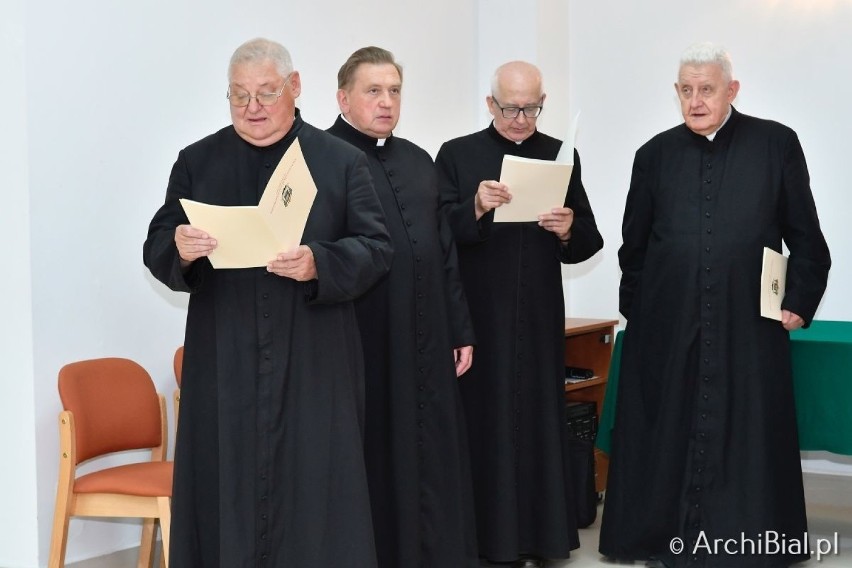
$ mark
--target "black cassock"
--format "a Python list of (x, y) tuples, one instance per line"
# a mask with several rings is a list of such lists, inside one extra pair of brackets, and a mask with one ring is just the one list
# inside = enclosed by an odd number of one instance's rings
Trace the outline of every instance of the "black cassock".
[(444, 143), (436, 158), (441, 199), (456, 238), (461, 271), (478, 340), (472, 368), (459, 382), (470, 435), (480, 555), (495, 561), (511, 561), (526, 553), (546, 558), (564, 558), (579, 545), (576, 518), (576, 501), (570, 484), (566, 438), (564, 390), (564, 305), (561, 264), (586, 261), (603, 246), (582, 181), (579, 157), (575, 151), (575, 164), (565, 202), (575, 215), (570, 245), (562, 246), (554, 233), (546, 231), (535, 223), (493, 223), (493, 211), (476, 221), (473, 200), (481, 180), (498, 180), (504, 154), (554, 160), (562, 142), (537, 131), (520, 145), (504, 138), (491, 126), (485, 130)]
[[(297, 118), (286, 138), (268, 147), (256, 147), (241, 139), (230, 126), (182, 150), (172, 170), (165, 203), (152, 220), (144, 249), (144, 261), (154, 275), (172, 289), (190, 292), (186, 329), (180, 418), (177, 433), (171, 540), (171, 564), (179, 568), (285, 567), (328, 568), (345, 560), (346, 566), (375, 568), (376, 560), (363, 451), (363, 356), (353, 301), (390, 268), (391, 248), (381, 207), (373, 188), (364, 154)], [(299, 282), (268, 273), (265, 268), (214, 270), (206, 259), (197, 260), (183, 276), (174, 242), (174, 227), (188, 222), (177, 199), (183, 197), (220, 205), (256, 205), (276, 165), (297, 136), (318, 191), (302, 240), (314, 253), (319, 280)]]
[[(806, 558), (808, 554), (771, 554), (773, 533), (802, 540), (806, 522), (791, 375), (789, 337), (780, 322), (760, 317), (760, 279), (763, 247), (781, 251), (782, 238), (790, 252), (783, 307), (811, 322), (825, 288), (831, 259), (817, 219), (805, 158), (795, 132), (780, 124), (743, 115), (735, 110), (712, 142), (681, 125), (655, 137), (637, 151), (626, 206), (619, 259), (622, 271), (620, 310), (628, 320), (624, 339), (610, 468), (601, 531), (600, 552), (625, 559), (661, 555), (670, 566), (703, 566), (725, 568), (784, 566)], [(735, 539), (729, 550), (739, 551), (741, 536), (764, 546), (753, 554), (728, 555), (711, 547), (716, 539)], [(669, 552), (669, 542), (676, 537), (684, 540), (686, 551), (676, 556)]]
[(380, 568), (478, 567), (468, 443), (453, 357), (453, 348), (475, 343), (473, 331), (459, 273), (452, 233), (440, 214), (434, 165), (428, 153), (405, 139), (391, 136), (379, 147), (376, 138), (361, 133), (340, 118), (328, 131), (365, 151), (386, 218), (394, 250), (391, 271), (355, 303), (366, 354), (366, 417), (365, 450)]

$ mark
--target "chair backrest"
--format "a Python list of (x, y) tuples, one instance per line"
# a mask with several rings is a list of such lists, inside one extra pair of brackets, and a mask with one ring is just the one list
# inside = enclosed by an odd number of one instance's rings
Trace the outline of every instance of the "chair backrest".
[(136, 449), (156, 448), (163, 444), (164, 438), (159, 396), (148, 372), (136, 362), (122, 358), (102, 358), (69, 363), (60, 370), (58, 380), (59, 393), (64, 409), (72, 413), (76, 430), (75, 439), (77, 463), (108, 453)]
[(176, 349), (174, 356), (173, 363), (175, 379), (179, 388), (181, 386), (182, 368), (183, 362), (184, 346), (181, 346)]

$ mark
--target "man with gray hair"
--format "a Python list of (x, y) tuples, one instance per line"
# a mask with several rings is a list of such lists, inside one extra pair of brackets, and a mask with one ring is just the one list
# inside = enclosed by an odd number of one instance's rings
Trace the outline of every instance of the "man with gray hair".
[[(636, 152), (624, 216), (619, 260), (621, 269), (620, 310), (626, 319), (609, 474), (600, 538), (600, 552), (619, 560), (651, 559), (649, 565), (669, 567), (694, 566), (727, 568), (788, 566), (808, 558), (807, 547), (777, 551), (754, 546), (775, 534), (801, 537), (807, 530), (791, 373), (789, 331), (811, 323), (826, 286), (831, 258), (818, 221), (805, 158), (795, 131), (781, 124), (740, 114), (732, 105), (741, 84), (732, 77), (730, 58), (721, 47), (698, 43), (683, 54), (675, 87), (685, 123), (654, 137)], [(781, 321), (760, 317), (760, 280), (764, 246), (781, 253), (782, 242), (790, 249)], [(738, 545), (713, 547), (719, 541)]]
[(501, 65), (494, 74), (491, 93), (484, 100), (493, 120), (486, 129), (444, 143), (436, 158), (441, 199), (456, 239), (460, 266), (477, 340), (477, 353), (470, 371), (459, 384), (470, 435), (480, 556), (492, 562), (515, 562), (515, 566), (539, 567), (548, 559), (565, 558), (579, 545), (577, 507), (569, 470), (564, 387), (564, 303), (561, 266), (589, 260), (604, 245), (582, 181), (579, 154), (574, 151), (574, 166), (562, 205), (541, 213), (535, 221), (516, 223), (495, 222), (495, 210), (510, 201), (512, 188), (498, 181), (504, 155), (554, 161), (563, 142), (537, 130), (537, 121), (546, 100), (540, 70), (529, 62), (513, 61)]
[[(152, 219), (143, 251), (145, 264), (154, 276), (173, 290), (190, 293), (186, 327), (181, 404), (176, 444), (170, 562), (179, 568), (281, 567), (324, 568), (335, 566), (377, 568), (363, 450), (363, 355), (353, 301), (389, 270), (392, 248), (364, 153), (305, 122), (294, 103), (301, 91), (300, 77), (283, 45), (260, 38), (241, 45), (230, 60), (228, 94), (232, 124), (182, 150), (172, 169), (164, 204)], [(216, 235), (189, 224), (178, 199), (232, 206), (256, 205), (283, 154), (297, 139), (318, 190), (299, 247), (278, 253), (265, 267), (215, 270), (207, 258), (217, 247)]]

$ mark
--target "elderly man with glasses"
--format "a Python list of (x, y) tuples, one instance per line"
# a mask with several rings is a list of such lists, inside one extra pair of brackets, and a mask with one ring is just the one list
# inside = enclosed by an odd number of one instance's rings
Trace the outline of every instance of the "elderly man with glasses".
[(578, 544), (576, 505), (567, 468), (564, 393), (564, 305), (561, 264), (584, 262), (604, 246), (582, 182), (579, 156), (574, 152), (574, 165), (563, 206), (541, 214), (536, 221), (517, 223), (494, 222), (494, 210), (510, 201), (512, 188), (498, 182), (504, 155), (554, 160), (562, 142), (538, 131), (536, 125), (545, 100), (540, 71), (530, 63), (515, 61), (499, 66), (493, 77), (491, 95), (485, 101), (494, 121), (487, 129), (444, 143), (436, 158), (441, 200), (456, 239), (460, 267), (477, 339), (477, 355), (467, 376), (459, 384), (470, 434), (480, 556), (492, 562), (508, 562), (520, 566), (541, 566), (545, 558), (565, 558)]
[[(363, 152), (305, 122), (294, 103), (301, 91), (300, 79), (284, 46), (261, 38), (240, 46), (232, 57), (228, 74), (232, 124), (180, 151), (172, 170), (164, 204), (151, 220), (143, 260), (154, 276), (173, 290), (190, 293), (186, 327), (181, 408), (176, 445), (171, 548), (171, 564), (186, 567), (330, 567), (377, 568), (363, 449), (364, 395), (363, 355), (353, 301), (389, 270), (392, 250), (382, 211)], [(189, 224), (178, 198), (228, 206), (256, 205), (283, 154), (297, 139), (318, 190), (299, 246), (270, 258), (266, 267), (215, 270), (207, 257), (217, 248), (216, 235)]]

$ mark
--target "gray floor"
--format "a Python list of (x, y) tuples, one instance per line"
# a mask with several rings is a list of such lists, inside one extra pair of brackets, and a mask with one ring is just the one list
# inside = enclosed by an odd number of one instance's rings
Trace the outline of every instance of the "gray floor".
[[(818, 559), (813, 553), (810, 561), (798, 565), (803, 568), (849, 568), (852, 564), (852, 477), (805, 474), (805, 484), (809, 523), (809, 540), (814, 548), (818, 541), (822, 547), (832, 549)], [(605, 561), (597, 551), (600, 513), (597, 520), (593, 525), (580, 531), (581, 547), (573, 553), (569, 560), (548, 562), (547, 568), (574, 568), (613, 567), (614, 565)], [(68, 568), (131, 568), (136, 566), (136, 549), (119, 552), (109, 556), (68, 565)], [(345, 567), (345, 561), (341, 560), (341, 568)], [(834, 549), (835, 539), (839, 549)]]

